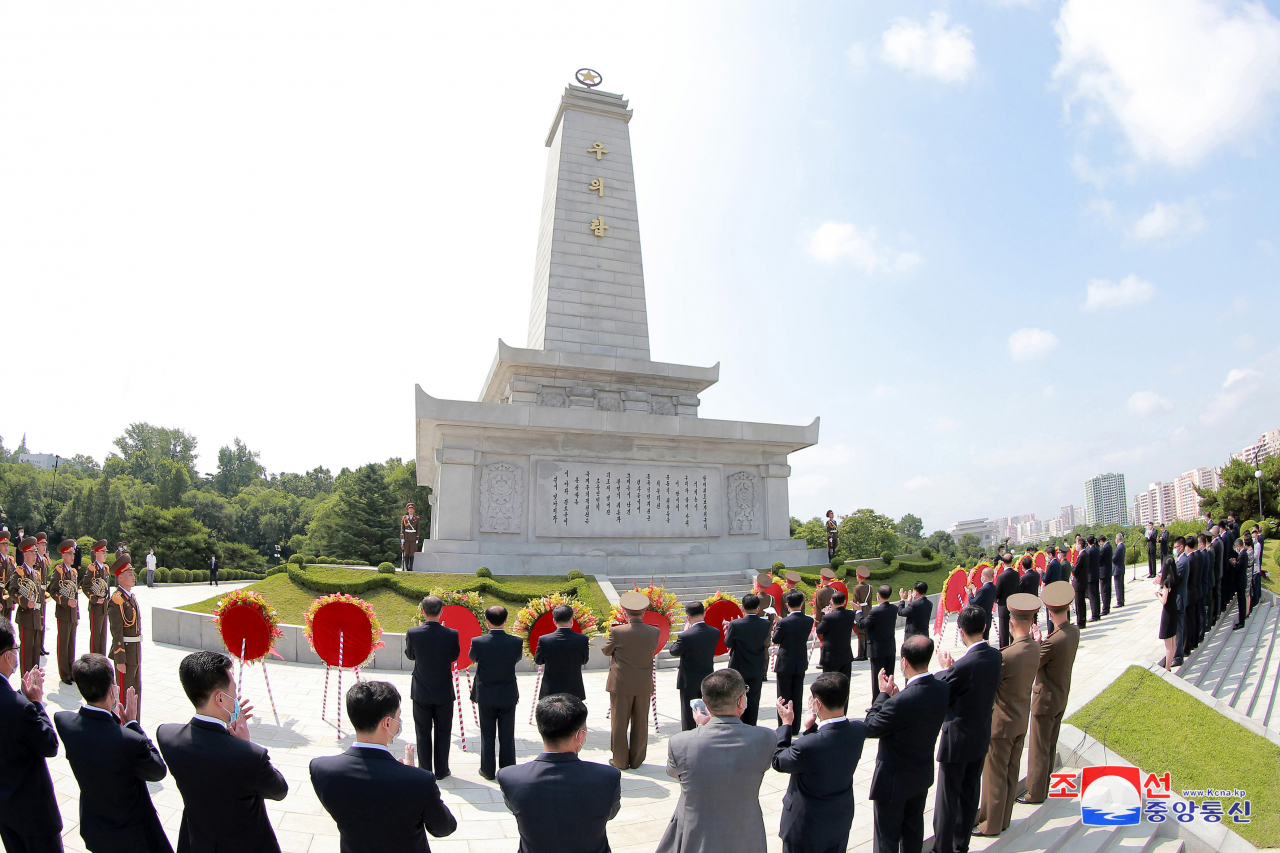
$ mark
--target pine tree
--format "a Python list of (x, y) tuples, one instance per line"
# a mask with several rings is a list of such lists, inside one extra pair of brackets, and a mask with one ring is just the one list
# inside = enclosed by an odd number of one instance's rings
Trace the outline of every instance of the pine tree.
[(377, 465), (369, 464), (358, 469), (343, 478), (332, 496), (324, 502), (308, 530), (309, 547), (313, 553), (331, 556), (341, 559), (359, 559), (371, 564), (395, 559), (399, 541), (395, 520), (397, 516), (394, 497)]

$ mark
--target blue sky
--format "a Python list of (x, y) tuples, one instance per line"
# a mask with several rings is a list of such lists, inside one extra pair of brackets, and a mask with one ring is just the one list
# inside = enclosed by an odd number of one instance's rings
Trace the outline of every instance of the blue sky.
[[(459, 400), (476, 397), (499, 339), (524, 345), (548, 126), (561, 89), (584, 64), (604, 73), (604, 88), (630, 98), (653, 358), (721, 368), (721, 383), (703, 394), (702, 416), (790, 423), (822, 417), (821, 445), (793, 456), (792, 512), (804, 516), (868, 506), (894, 516), (915, 511), (932, 531), (959, 518), (1039, 512), (1082, 501), (1084, 478), (1120, 470), (1133, 489), (1224, 458), (1280, 422), (1280, 353), (1271, 327), (1277, 307), (1276, 91), (1280, 86), (1280, 6), (1204, 0), (909, 3), (443, 5), (231, 4), (217, 8), (13, 8), (0, 13), (0, 89), (13, 121), (0, 146), (0, 269), (9, 300), (75, 335), (74, 346), (8, 349), (10, 381), (40, 390), (40, 405), (0, 412), (0, 434), (11, 447), (25, 430), (35, 451), (104, 455), (127, 422), (141, 419), (194, 431), (211, 471), (217, 448), (239, 435), (276, 471), (413, 455), (412, 386)], [(88, 417), (59, 403), (57, 388), (95, 409)]]

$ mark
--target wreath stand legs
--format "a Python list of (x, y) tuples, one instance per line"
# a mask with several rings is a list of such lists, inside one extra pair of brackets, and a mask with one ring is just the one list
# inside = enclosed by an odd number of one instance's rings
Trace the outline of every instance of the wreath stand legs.
[(457, 696), (457, 703), (461, 741), (461, 747), (463, 751), (467, 751), (464, 717), (461, 705), (463, 700), (463, 695), (460, 688), (460, 681), (456, 665), (452, 667), (452, 671), (455, 687), (455, 692)]
[(531, 703), (529, 723), (534, 724), (534, 717), (540, 689), (540, 686), (543, 674), (543, 665), (539, 665), (535, 681), (535, 687), (533, 693), (533, 702)]

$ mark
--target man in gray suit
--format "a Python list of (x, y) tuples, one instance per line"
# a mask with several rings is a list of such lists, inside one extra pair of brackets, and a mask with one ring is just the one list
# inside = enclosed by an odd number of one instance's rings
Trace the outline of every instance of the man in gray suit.
[(679, 780), (682, 789), (673, 815), (656, 851), (662, 853), (766, 853), (766, 834), (758, 797), (763, 777), (771, 765), (775, 746), (774, 735), (768, 728), (743, 725), (740, 719), (747, 706), (747, 686), (741, 675), (733, 669), (720, 669), (702, 680), (702, 697), (711, 715), (695, 712), (698, 728), (672, 736), (668, 744), (667, 775)]

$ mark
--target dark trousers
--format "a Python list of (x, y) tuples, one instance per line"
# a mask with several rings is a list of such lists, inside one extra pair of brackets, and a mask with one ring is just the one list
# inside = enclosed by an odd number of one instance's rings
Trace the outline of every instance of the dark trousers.
[(1090, 613), (1090, 617), (1092, 621), (1097, 621), (1101, 616), (1100, 588), (1098, 579), (1092, 579), (1088, 581), (1087, 590)]
[(1218, 584), (1212, 584), (1209, 593), (1208, 616), (1208, 625), (1210, 627), (1216, 623), (1220, 615), (1220, 590)]
[(0, 824), (0, 838), (6, 853), (61, 853), (64, 849), (60, 833), (52, 833), (36, 835), (20, 835), (4, 824)]
[(1245, 621), (1246, 611), (1246, 603), (1249, 591), (1247, 579), (1238, 579), (1236, 586), (1237, 622), (1241, 624)]
[(857, 651), (855, 660), (864, 660), (867, 658), (866, 643), (865, 638), (860, 632), (855, 629), (854, 636), (857, 641)]
[(1197, 603), (1197, 645), (1202, 643), (1209, 629), (1208, 614), (1208, 605), (1209, 603), (1207, 594)]
[[(491, 779), (495, 777), (497, 769), (515, 764), (515, 748), (514, 737), (516, 706), (500, 707), (480, 704), (478, 710), (481, 737), (480, 774)], [(495, 738), (496, 737), (497, 765), (495, 768)]]
[(871, 679), (872, 686), (871, 699), (873, 703), (880, 692), (879, 683), (878, 681), (881, 670), (886, 671), (891, 677), (894, 672), (894, 663), (895, 661), (893, 657), (874, 657), (870, 659)]
[(986, 757), (965, 763), (939, 762), (935, 789), (935, 804), (933, 820), (934, 832), (934, 853), (966, 853), (978, 810), (981, 779)]
[(913, 853), (922, 849), (924, 827), (923, 816), (927, 795), (927, 789), (905, 799), (878, 799), (873, 801), (874, 828), (873, 833), (873, 849), (878, 853)]
[(848, 834), (846, 833), (843, 837), (832, 841), (827, 846), (817, 847), (800, 844), (793, 844), (785, 840), (782, 843), (783, 853), (845, 853), (848, 845)]
[(802, 729), (802, 712), (804, 689), (805, 673), (802, 671), (789, 673), (776, 673), (778, 698), (790, 702), (795, 713), (795, 717), (791, 725), (791, 738), (797, 738)]
[(1100, 578), (1101, 609), (1102, 615), (1108, 615), (1111, 609), (1112, 589), (1112, 577), (1105, 575)]
[(218, 578), (218, 570), (210, 570), (210, 578), (209, 585), (219, 585)]
[(838, 666), (834, 666), (829, 664), (823, 665), (822, 670), (824, 672), (838, 672), (843, 674), (847, 677), (851, 677), (851, 662)]
[(1011, 643), (1010, 630), (1009, 624), (1010, 620), (1009, 610), (1006, 604), (997, 604), (999, 627), (999, 647), (1003, 648)]
[[(1185, 657), (1186, 643), (1187, 609), (1185, 606), (1177, 611), (1176, 624), (1175, 660), (1181, 660)], [(1174, 662), (1168, 662), (1171, 667)]]
[(1086, 607), (1087, 582), (1076, 580), (1072, 580), (1075, 587), (1075, 609), (1076, 623), (1079, 628), (1084, 628), (1087, 622)]
[(762, 691), (762, 679), (746, 679), (747, 689), (747, 707), (742, 715), (741, 720), (746, 725), (755, 726), (757, 721)]
[(1125, 606), (1125, 600), (1124, 589), (1125, 581), (1123, 570), (1114, 575), (1113, 579), (1115, 594), (1115, 598), (1117, 606), (1121, 607)]
[(415, 728), (418, 760), (418, 766), (432, 772), (438, 778), (449, 774), (449, 756), (451, 744), (451, 723), (453, 711), (453, 703), (430, 704), (413, 701), (413, 719)]
[(681, 705), (681, 715), (682, 731), (689, 731), (697, 727), (692, 714), (692, 709), (689, 702), (694, 699), (701, 698), (700, 689), (700, 687), (683, 687), (679, 688), (680, 701)]
[(1156, 561), (1157, 559), (1155, 551), (1148, 551), (1148, 565), (1149, 573), (1148, 577), (1152, 578), (1156, 577)]
[(38, 644), (38, 630), (30, 628), (19, 627), (19, 641), (20, 675), (24, 677), (28, 671), (39, 665), (40, 648)]

